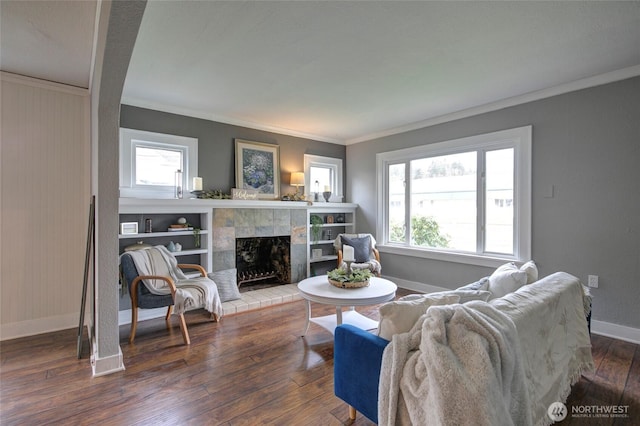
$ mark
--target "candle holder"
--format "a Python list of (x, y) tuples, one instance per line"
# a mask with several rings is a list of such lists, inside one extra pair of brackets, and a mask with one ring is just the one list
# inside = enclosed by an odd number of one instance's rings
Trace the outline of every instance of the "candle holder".
[(324, 198), (326, 202), (329, 202), (330, 198), (332, 194), (332, 192), (330, 191), (325, 191), (322, 193)]
[(351, 272), (351, 267), (352, 261), (345, 261), (347, 267), (346, 270), (347, 275), (350, 275), (352, 271)]

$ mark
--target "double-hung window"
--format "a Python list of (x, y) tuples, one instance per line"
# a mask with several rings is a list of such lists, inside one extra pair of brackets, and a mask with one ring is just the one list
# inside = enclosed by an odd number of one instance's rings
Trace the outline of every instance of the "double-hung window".
[(197, 161), (198, 151), (198, 140), (193, 138), (121, 128), (120, 133), (120, 197), (149, 198), (173, 198), (176, 193), (176, 186), (180, 185), (186, 198), (188, 191), (193, 190), (190, 184), (198, 174)]
[(378, 190), (379, 195), (377, 232), (382, 251), (488, 266), (493, 266), (504, 260), (525, 260), (530, 258), (531, 198), (531, 126), (528, 126), (384, 153), (377, 154)]

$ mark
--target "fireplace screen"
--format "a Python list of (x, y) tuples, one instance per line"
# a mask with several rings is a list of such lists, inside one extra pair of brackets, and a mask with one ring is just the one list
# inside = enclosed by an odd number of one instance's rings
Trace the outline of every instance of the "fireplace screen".
[(274, 284), (290, 284), (291, 274), (290, 251), (290, 236), (273, 236), (271, 237), (262, 237), (240, 238), (236, 239), (236, 265), (238, 277), (238, 286), (244, 285), (263, 284), (273, 283)]

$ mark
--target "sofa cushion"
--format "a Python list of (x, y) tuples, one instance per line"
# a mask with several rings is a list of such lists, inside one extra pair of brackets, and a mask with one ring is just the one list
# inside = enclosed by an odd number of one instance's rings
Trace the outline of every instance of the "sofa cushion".
[(458, 290), (480, 290), (487, 291), (489, 286), (489, 277), (484, 277), (479, 280), (475, 282), (470, 283), (464, 286), (458, 288)]
[(440, 294), (435, 296), (429, 295), (412, 300), (397, 301), (386, 303), (379, 308), (380, 320), (378, 330), (378, 335), (387, 340), (391, 340), (393, 335), (410, 331), (413, 326), (420, 317), (425, 314), (429, 306), (454, 304), (459, 302), (461, 296), (454, 294)]
[(521, 265), (520, 270), (525, 272), (527, 275), (527, 279), (526, 284), (531, 284), (537, 281), (538, 279), (538, 271), (537, 266), (533, 260), (531, 260)]
[(371, 241), (369, 236), (357, 238), (353, 238), (345, 237), (343, 234), (341, 237), (343, 245), (348, 245), (354, 248), (354, 255), (356, 263), (367, 263), (370, 259), (371, 245)]
[(446, 291), (434, 293), (430, 293), (429, 296), (450, 295), (455, 295), (459, 296), (459, 300), (457, 303), (463, 304), (470, 301), (475, 300), (481, 300), (486, 302), (490, 299), (491, 295), (491, 291), (479, 290), (462, 290), (458, 289), (456, 290)]
[(228, 270), (218, 271), (208, 274), (208, 277), (216, 284), (221, 302), (240, 299), (241, 298), (237, 284), (237, 268), (227, 269)]
[(510, 262), (501, 266), (494, 271), (489, 278), (489, 286), (488, 290), (492, 293), (491, 299), (499, 298), (516, 290), (526, 284), (527, 280), (527, 274), (525, 271), (521, 270), (512, 262)]

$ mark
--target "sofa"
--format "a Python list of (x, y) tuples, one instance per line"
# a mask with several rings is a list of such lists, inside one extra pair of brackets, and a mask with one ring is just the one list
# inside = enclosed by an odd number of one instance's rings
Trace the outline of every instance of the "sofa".
[(591, 300), (587, 290), (576, 277), (564, 272), (558, 272), (538, 280), (536, 275), (527, 277), (527, 281), (503, 286), (491, 280), (492, 276), (452, 291), (423, 295), (412, 295), (384, 305), (380, 309), (379, 335), (346, 324), (336, 327), (334, 341), (334, 394), (348, 404), (350, 417), (355, 418), (356, 410), (372, 421), (381, 425), (424, 424), (482, 424), (548, 425), (553, 423), (547, 413), (548, 407), (554, 402), (567, 400), (571, 387), (585, 371), (593, 370), (588, 319), (590, 315)]

